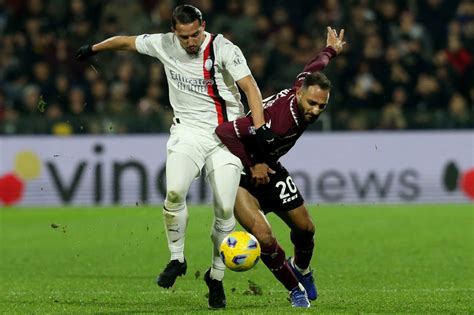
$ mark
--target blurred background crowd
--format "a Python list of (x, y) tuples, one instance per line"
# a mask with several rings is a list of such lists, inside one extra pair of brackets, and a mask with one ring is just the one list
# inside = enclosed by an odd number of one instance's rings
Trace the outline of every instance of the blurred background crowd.
[[(313, 128), (325, 130), (462, 129), (474, 127), (474, 0), (382, 0), (309, 0), (289, 1), (267, 0), (191, 0), (186, 2), (200, 8), (207, 23), (206, 30), (213, 33), (222, 33), (241, 48), (265, 98), (290, 86), (306, 62), (325, 46), (326, 26), (346, 29), (346, 51), (333, 60), (325, 72), (333, 83), (330, 106), (326, 113)], [(170, 31), (172, 9), (183, 1), (161, 0), (108, 0), (0, 0), (0, 134), (78, 134), (167, 132), (173, 114), (169, 105), (166, 79), (161, 64), (153, 58), (129, 52), (107, 52), (95, 56), (91, 62), (79, 63), (73, 58), (80, 45), (97, 42), (114, 35), (132, 35)]]

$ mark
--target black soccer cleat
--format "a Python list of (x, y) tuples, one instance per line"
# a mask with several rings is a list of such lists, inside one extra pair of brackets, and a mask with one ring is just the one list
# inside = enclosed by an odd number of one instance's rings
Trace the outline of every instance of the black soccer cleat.
[(221, 281), (215, 280), (210, 278), (210, 270), (209, 268), (205, 274), (204, 279), (209, 289), (208, 303), (210, 308), (215, 309), (225, 308), (226, 306), (226, 299), (223, 286), (223, 282)]
[(166, 288), (170, 288), (174, 284), (177, 277), (186, 274), (187, 266), (186, 260), (182, 263), (177, 260), (171, 260), (167, 265), (163, 271), (164, 272), (160, 273), (157, 279), (157, 284), (161, 287)]

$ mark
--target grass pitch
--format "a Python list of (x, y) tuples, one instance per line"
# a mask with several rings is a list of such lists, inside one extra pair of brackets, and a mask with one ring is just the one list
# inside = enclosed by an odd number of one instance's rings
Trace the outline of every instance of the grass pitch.
[[(179, 278), (171, 290), (160, 289), (155, 283), (155, 278), (169, 260), (160, 207), (24, 209), (12, 208), (0, 209), (0, 313), (121, 313), (216, 314), (207, 309), (206, 287), (202, 277), (209, 265), (211, 253), (210, 228), (212, 220), (212, 208), (195, 206), (189, 208), (190, 216), (186, 247), (188, 270), (184, 277)], [(226, 310), (217, 313), (236, 314), (256, 314), (361, 312), (434, 313), (474, 313), (474, 209), (472, 205), (435, 205), (373, 206), (328, 206), (310, 207), (317, 229), (316, 255), (313, 260), (320, 297), (308, 310), (292, 309), (287, 299), (287, 293), (261, 262), (252, 270), (244, 273), (226, 272), (225, 284), (228, 306)], [(275, 215), (269, 215), (269, 219), (280, 242), (289, 256), (292, 252), (288, 229)], [(249, 279), (257, 286), (249, 285)]]

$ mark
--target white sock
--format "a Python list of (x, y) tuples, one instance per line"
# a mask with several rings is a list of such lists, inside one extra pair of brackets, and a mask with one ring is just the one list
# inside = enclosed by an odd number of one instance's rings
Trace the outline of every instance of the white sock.
[(185, 234), (187, 225), (188, 217), (188, 212), (185, 203), (178, 208), (172, 209), (167, 208), (163, 208), (163, 215), (166, 235), (167, 237), (168, 245), (171, 255), (170, 260), (179, 260), (180, 262), (184, 262), (184, 252)]
[(210, 274), (211, 278), (217, 280), (221, 281), (224, 277), (225, 265), (223, 262), (219, 252), (220, 246), (223, 240), (228, 234), (234, 230), (235, 226), (235, 219), (232, 215), (232, 218), (226, 219), (215, 218), (211, 234), (211, 236), (213, 243), (213, 254), (212, 261), (213, 261)]

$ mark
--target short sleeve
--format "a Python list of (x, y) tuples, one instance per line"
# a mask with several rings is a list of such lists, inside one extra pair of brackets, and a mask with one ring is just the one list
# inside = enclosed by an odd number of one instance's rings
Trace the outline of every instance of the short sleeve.
[(223, 38), (223, 42), (220, 42), (221, 45), (220, 50), (222, 54), (222, 61), (224, 66), (229, 73), (236, 82), (246, 76), (252, 74), (248, 66), (245, 58), (242, 52), (239, 47), (235, 45), (228, 40)]
[(163, 34), (143, 34), (136, 37), (136, 42), (135, 42), (137, 50), (139, 53), (155, 57), (159, 57), (160, 50)]

